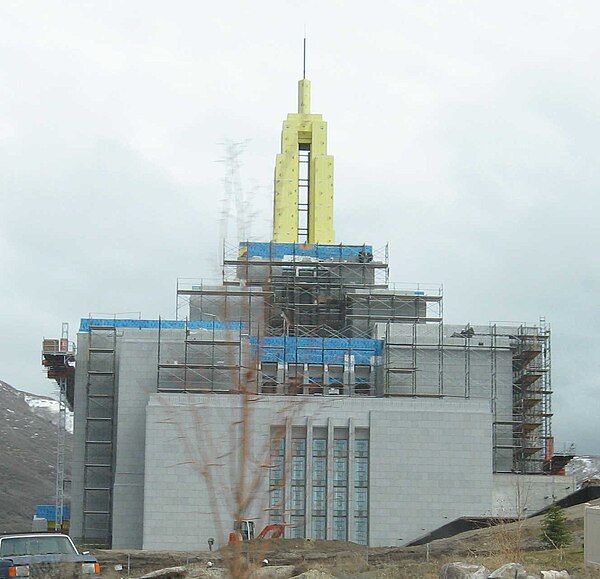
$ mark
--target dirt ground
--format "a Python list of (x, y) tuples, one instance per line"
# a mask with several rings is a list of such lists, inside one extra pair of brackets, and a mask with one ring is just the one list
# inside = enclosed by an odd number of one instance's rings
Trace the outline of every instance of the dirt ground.
[[(554, 569), (558, 570), (567, 569), (573, 578), (600, 579), (600, 570), (586, 569), (583, 564), (583, 504), (566, 509), (567, 520), (573, 535), (573, 543), (569, 548), (561, 550), (544, 550), (539, 538), (542, 516), (468, 532), (418, 547), (386, 547), (370, 548), (347, 542), (292, 539), (247, 543), (237, 548), (227, 547), (215, 553), (202, 552), (94, 551), (103, 568), (102, 576), (108, 579), (137, 578), (149, 572), (168, 567), (187, 566), (187, 573), (181, 577), (198, 577), (220, 579), (228, 578), (225, 569), (234, 559), (259, 570), (254, 574), (256, 579), (278, 578), (285, 579), (310, 571), (306, 579), (324, 579), (328, 576), (343, 579), (433, 579), (438, 577), (440, 568), (447, 562), (462, 561), (484, 565), (491, 571), (508, 562), (519, 562), (534, 576), (542, 570)], [(262, 559), (269, 559), (268, 568), (260, 569)], [(116, 565), (121, 565), (123, 570), (115, 571)], [(213, 568), (208, 567), (209, 561), (213, 563)], [(600, 504), (599, 499), (592, 504)]]

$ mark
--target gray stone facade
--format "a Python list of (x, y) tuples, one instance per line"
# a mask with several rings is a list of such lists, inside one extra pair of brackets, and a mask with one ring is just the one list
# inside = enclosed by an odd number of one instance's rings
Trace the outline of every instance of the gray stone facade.
[[(405, 543), (460, 516), (475, 516), (491, 512), (493, 491), (491, 440), (491, 415), (488, 400), (353, 399), (341, 398), (327, 400), (304, 397), (261, 397), (250, 403), (250, 426), (251, 455), (247, 461), (245, 476), (253, 497), (248, 517), (256, 520), (258, 529), (271, 521), (269, 502), (270, 438), (273, 427), (283, 427), (287, 439), (311, 439), (315, 431), (327, 432), (328, 448), (332, 448), (335, 436), (347, 436), (349, 445), (348, 490), (352, 491), (355, 475), (352, 448), (357, 433), (369, 439), (369, 520), (368, 539), (370, 545), (379, 546)], [(209, 536), (222, 545), (233, 525), (232, 503), (239, 475), (239, 423), (241, 412), (241, 397), (226, 395), (201, 396), (157, 394), (151, 396), (147, 410), (143, 542), (144, 549), (204, 549)], [(312, 495), (311, 452), (307, 456), (305, 492), (305, 537), (312, 537), (310, 506)], [(333, 471), (329, 460), (328, 471), (327, 538), (334, 538)], [(348, 492), (347, 539), (355, 541), (353, 493)], [(288, 468), (284, 483), (287, 510), (291, 511), (289, 497), (293, 481)]]
[[(454, 337), (460, 326), (444, 326), (444, 348), (429, 348), (417, 342), (415, 389), (398, 395), (360, 396), (350, 387), (345, 395), (333, 395), (336, 390), (324, 389), (322, 394), (286, 396), (284, 385), (273, 395), (254, 394), (249, 431), (251, 454), (247, 462), (247, 482), (253, 489), (252, 505), (247, 516), (256, 520), (258, 528), (271, 521), (286, 523), (288, 536), (340, 538), (377, 545), (402, 545), (460, 516), (516, 516), (531, 512), (570, 492), (573, 482), (565, 477), (496, 475), (510, 464), (512, 451), (505, 450), (506, 463), (499, 462), (498, 435), (513, 428), (496, 422), (512, 412), (512, 353), (507, 339), (493, 351), (489, 339), (482, 335), (468, 352), (461, 338)], [(207, 537), (213, 537), (219, 545), (226, 541), (234, 520), (232, 500), (239, 477), (240, 422), (241, 396), (231, 393), (186, 393), (157, 392), (159, 349), (174, 367), (185, 359), (184, 330), (171, 328), (161, 330), (132, 322), (129, 327), (88, 329), (79, 333), (75, 401), (75, 441), (73, 470), (71, 534), (89, 544), (102, 534), (101, 524), (106, 520), (113, 548), (182, 549), (206, 548)], [(274, 508), (272, 478), (275, 459), (269, 452), (274, 427), (285, 433), (285, 472), (278, 495), (284, 503)], [(313, 438), (325, 441), (327, 474), (323, 482), (314, 482)], [(304, 440), (304, 481), (291, 480), (291, 448)], [(368, 445), (366, 481), (356, 482), (357, 439)], [(342, 480), (335, 471), (335, 445), (345, 447), (347, 478)], [(113, 405), (114, 420), (92, 418), (105, 399)], [(105, 398), (94, 396), (98, 378), (90, 368), (99, 368), (103, 391), (113, 394)], [(443, 393), (439, 393), (439, 355), (443, 356)], [(103, 463), (97, 449), (111, 447), (110, 460)], [(238, 373), (228, 383), (227, 390), (235, 390)], [(465, 376), (465, 358), (470, 355), (470, 375)], [(280, 367), (277, 380), (283, 385), (285, 371)], [(327, 506), (318, 501), (321, 484)], [(114, 351), (108, 348), (110, 335), (114, 337)], [(114, 374), (110, 377), (110, 360), (114, 360)], [(384, 369), (387, 352), (378, 363)], [(98, 499), (110, 495), (110, 505)], [(306, 382), (310, 376), (309, 365), (305, 365)], [(344, 372), (351, 380), (355, 371)]]

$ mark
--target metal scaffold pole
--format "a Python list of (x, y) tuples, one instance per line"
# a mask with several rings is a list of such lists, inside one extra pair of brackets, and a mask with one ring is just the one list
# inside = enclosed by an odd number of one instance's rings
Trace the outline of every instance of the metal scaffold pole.
[(58, 531), (62, 530), (63, 523), (64, 503), (65, 465), (66, 418), (66, 394), (67, 382), (66, 378), (61, 378), (57, 380), (59, 391), (59, 407), (57, 431), (57, 445), (56, 468), (56, 494), (55, 498), (56, 512), (55, 530)]
[(65, 457), (66, 435), (66, 420), (67, 406), (72, 403), (72, 396), (75, 366), (75, 353), (69, 341), (69, 328), (68, 323), (62, 323), (61, 339), (44, 339), (42, 346), (42, 365), (46, 369), (48, 378), (55, 380), (58, 386), (58, 411), (56, 461), (55, 482), (56, 486), (55, 493), (55, 507), (54, 530), (62, 531), (64, 518), (65, 496)]

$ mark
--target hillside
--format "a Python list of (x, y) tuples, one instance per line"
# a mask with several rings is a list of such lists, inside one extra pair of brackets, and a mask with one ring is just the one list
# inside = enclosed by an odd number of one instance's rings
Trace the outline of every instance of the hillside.
[[(2, 467), (0, 471), (0, 532), (27, 531), (31, 529), (31, 521), (37, 504), (54, 504), (55, 485), (56, 427), (51, 420), (56, 421), (56, 401), (17, 390), (5, 382), (0, 381), (0, 439), (2, 443)], [(72, 445), (72, 435), (67, 431), (66, 452), (66, 462), (68, 470), (71, 459)]]
[[(157, 572), (156, 577), (174, 576), (192, 579), (225, 579), (229, 576), (222, 570), (235, 556), (258, 567), (263, 559), (270, 561), (268, 569), (258, 569), (250, 579), (291, 578), (302, 572), (315, 579), (438, 579), (440, 567), (449, 562), (462, 561), (485, 566), (491, 571), (507, 563), (519, 562), (535, 577), (540, 577), (541, 570), (556, 569), (567, 569), (573, 579), (600, 579), (600, 572), (584, 568), (582, 547), (584, 505), (577, 505), (564, 510), (568, 525), (573, 535), (573, 544), (564, 550), (544, 549), (540, 540), (542, 516), (493, 527), (469, 531), (450, 538), (415, 547), (391, 547), (368, 548), (348, 542), (295, 539), (284, 539), (268, 542), (259, 541), (226, 547), (216, 552), (135, 551), (99, 550), (94, 551), (104, 568), (107, 579), (120, 579), (124, 574), (112, 571), (115, 565), (130, 563), (131, 577), (139, 577), (145, 573)], [(158, 574), (157, 569), (181, 565), (180, 574)], [(600, 499), (591, 504), (600, 505)], [(207, 566), (209, 559), (213, 565)]]

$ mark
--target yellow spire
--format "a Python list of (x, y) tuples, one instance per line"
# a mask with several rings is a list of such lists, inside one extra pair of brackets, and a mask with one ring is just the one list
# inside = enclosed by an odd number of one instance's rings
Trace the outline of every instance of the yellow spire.
[(296, 243), (303, 242), (325, 244), (335, 244), (335, 237), (333, 223), (333, 156), (327, 154), (327, 124), (320, 115), (310, 113), (311, 105), (310, 81), (304, 78), (298, 82), (298, 112), (289, 114), (283, 124), (281, 143), (281, 153), (277, 155), (275, 174), (273, 241), (281, 243)]
[(310, 81), (306, 79), (303, 79), (298, 82), (298, 114), (310, 114), (311, 94), (310, 95), (311, 86)]

